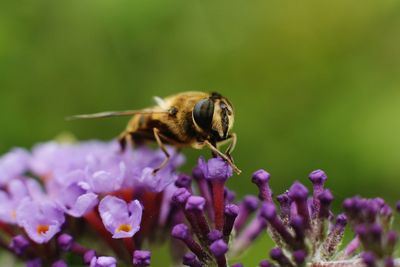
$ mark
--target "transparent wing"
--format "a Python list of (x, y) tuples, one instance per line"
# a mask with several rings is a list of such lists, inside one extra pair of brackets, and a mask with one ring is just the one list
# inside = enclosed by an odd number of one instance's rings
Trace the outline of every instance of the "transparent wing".
[(69, 120), (88, 119), (108, 118), (112, 117), (131, 116), (137, 114), (161, 114), (168, 113), (168, 111), (160, 110), (129, 110), (127, 111), (109, 111), (91, 114), (83, 114), (70, 116), (65, 119)]

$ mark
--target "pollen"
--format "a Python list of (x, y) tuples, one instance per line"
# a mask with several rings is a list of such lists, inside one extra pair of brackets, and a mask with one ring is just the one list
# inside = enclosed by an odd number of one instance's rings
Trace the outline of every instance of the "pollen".
[(128, 232), (132, 230), (132, 226), (128, 224), (121, 224), (116, 230), (116, 232)]
[(14, 210), (12, 210), (10, 216), (11, 214), (11, 218), (15, 220), (16, 218), (16, 211)]
[(37, 233), (40, 234), (45, 234), (47, 233), (49, 229), (49, 225), (38, 225), (36, 229)]

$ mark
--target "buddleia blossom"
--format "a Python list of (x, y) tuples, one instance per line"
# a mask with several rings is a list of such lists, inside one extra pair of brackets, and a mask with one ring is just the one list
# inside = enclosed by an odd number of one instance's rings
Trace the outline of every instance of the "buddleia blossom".
[[(344, 213), (335, 214), (330, 207), (334, 199), (332, 192), (324, 186), (328, 176), (321, 170), (313, 171), (309, 176), (312, 186), (312, 192), (301, 182), (296, 180), (283, 194), (274, 195), (269, 183), (272, 175), (262, 169), (258, 170), (246, 181), (257, 185), (258, 195), (247, 195), (237, 201), (235, 191), (227, 187), (226, 182), (234, 176), (229, 163), (218, 157), (207, 160), (201, 157), (190, 175), (176, 171), (185, 162), (183, 157), (172, 149), (168, 148), (171, 159), (166, 167), (154, 173), (165, 157), (162, 151), (154, 151), (146, 147), (137, 147), (121, 152), (116, 142), (89, 141), (72, 144), (62, 144), (51, 142), (37, 145), (30, 151), (15, 149), (0, 158), (0, 246), (31, 267), (49, 266), (58, 267), (81, 265), (96, 267), (130, 266), (139, 267), (151, 266), (152, 258), (162, 257), (156, 249), (148, 250), (148, 244), (169, 242), (173, 263), (164, 262), (164, 266), (181, 265), (197, 267), (219, 266), (243, 267), (242, 263), (233, 261), (254, 245), (256, 239), (262, 235), (268, 235), (275, 243), (273, 247), (265, 246), (265, 256), (259, 259), (260, 267), (298, 267), (302, 266), (321, 267), (385, 267), (400, 266), (400, 261), (395, 258), (395, 248), (398, 237), (392, 226), (393, 211), (381, 198), (367, 199), (356, 197), (346, 199), (343, 204)], [(348, 243), (341, 245), (347, 224), (352, 238)], [(400, 212), (400, 201), (395, 208)]]
[[(62, 144), (54, 142), (39, 144), (30, 151), (15, 149), (0, 158), (0, 246), (26, 262), (27, 266), (67, 266), (62, 254), (72, 253), (81, 257), (83, 263), (89, 266), (117, 266), (118, 262), (138, 266), (150, 266), (150, 251), (142, 250), (142, 244), (154, 241), (154, 228), (159, 228), (162, 236), (166, 236), (170, 228), (164, 229), (160, 214), (164, 213), (168, 214), (171, 194), (169, 191), (175, 188), (173, 184), (178, 176), (176, 170), (184, 161), (183, 157), (168, 148), (172, 156), (169, 164), (155, 175), (152, 171), (164, 160), (164, 154), (160, 151), (154, 151), (145, 147), (130, 149), (123, 153), (119, 149), (117, 142), (106, 142), (91, 141), (72, 144)], [(79, 244), (82, 238), (92, 238), (105, 244), (88, 248)], [(86, 234), (81, 238), (82, 230)]]
[[(356, 197), (346, 199), (343, 204), (343, 207), (349, 219), (351, 225), (356, 235), (354, 242), (353, 240), (354, 246), (362, 247), (361, 259), (366, 266), (383, 266), (390, 267), (395, 265), (394, 250), (398, 237), (397, 233), (391, 228), (393, 212), (391, 208), (387, 205), (383, 199), (379, 198), (367, 199), (356, 196)], [(351, 248), (352, 253), (355, 248)]]

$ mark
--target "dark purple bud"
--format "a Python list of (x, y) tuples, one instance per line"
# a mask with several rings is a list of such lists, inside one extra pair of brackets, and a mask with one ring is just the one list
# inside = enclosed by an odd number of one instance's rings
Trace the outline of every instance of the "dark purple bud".
[(275, 204), (268, 203), (264, 203), (261, 208), (261, 216), (262, 216), (269, 221), (275, 219), (277, 215), (275, 206), (273, 205)]
[(231, 267), (244, 267), (244, 265), (240, 263), (234, 263), (236, 264), (232, 264)]
[(273, 248), (272, 250), (271, 248), (270, 254), (271, 258), (275, 260), (277, 260), (284, 256), (283, 253), (282, 249), (278, 248)]
[(226, 187), (224, 189), (224, 196), (226, 203), (231, 203), (235, 200), (236, 196), (236, 193), (230, 190)]
[(347, 218), (345, 214), (339, 214), (336, 219), (336, 224), (341, 226), (344, 227), (346, 226), (347, 222)]
[(55, 267), (68, 267), (67, 263), (63, 260), (59, 260), (55, 262), (50, 266)]
[(195, 210), (202, 211), (204, 208), (206, 202), (204, 198), (199, 196), (190, 196), (187, 200), (185, 207), (185, 210)]
[(30, 260), (26, 262), (26, 267), (42, 267), (42, 264), (40, 259), (32, 259), (34, 260)]
[(201, 180), (205, 179), (205, 175), (204, 171), (206, 171), (206, 163), (203, 157), (201, 157), (198, 159), (198, 163), (197, 166), (193, 168), (192, 173), (193, 178), (197, 180)]
[(203, 266), (201, 262), (199, 260), (194, 253), (188, 252), (190, 253), (186, 253), (183, 257), (183, 265), (189, 266), (192, 267), (199, 267)]
[(397, 201), (396, 205), (396, 209), (399, 213), (400, 211), (400, 201)]
[(188, 227), (184, 224), (178, 224), (174, 226), (172, 230), (171, 235), (175, 238), (183, 240), (187, 239), (187, 238), (189, 235), (189, 231)]
[(227, 204), (225, 207), (224, 213), (225, 217), (224, 221), (223, 232), (224, 239), (227, 243), (229, 241), (229, 237), (231, 233), (236, 219), (239, 213), (239, 208), (237, 205), (233, 204)]
[(209, 247), (211, 252), (214, 256), (219, 257), (223, 256), (228, 250), (228, 247), (226, 243), (221, 239), (213, 242)]
[(74, 241), (73, 237), (71, 235), (65, 234), (61, 234), (58, 238), (57, 240), (58, 244), (63, 251), (69, 251)]
[(227, 216), (232, 217), (236, 217), (239, 213), (239, 207), (237, 205), (233, 204), (229, 204), (225, 206), (225, 209), (224, 214)]
[(363, 261), (366, 266), (371, 267), (375, 266), (375, 261), (376, 263), (375, 256), (372, 252), (364, 252), (361, 256), (361, 257)]
[(275, 266), (267, 260), (263, 260), (259, 263), (259, 267), (270, 267)]
[(252, 182), (258, 186), (259, 190), (259, 197), (260, 199), (265, 201), (272, 202), (272, 192), (270, 188), (268, 183), (270, 178), (270, 174), (264, 170), (261, 169), (253, 173), (252, 178)]
[(288, 193), (289, 197), (295, 201), (297, 209), (298, 215), (302, 216), (303, 218), (305, 227), (308, 229), (311, 227), (310, 217), (307, 200), (308, 194), (308, 190), (305, 186), (298, 182), (295, 182), (290, 188)]
[(290, 188), (288, 193), (290, 198), (296, 201), (301, 200), (306, 200), (308, 196), (308, 190), (304, 185), (299, 182), (295, 182)]
[(257, 185), (260, 186), (260, 185), (268, 183), (270, 178), (270, 174), (264, 170), (262, 169), (259, 170), (254, 172), (252, 176), (252, 182)]
[(290, 266), (289, 260), (287, 258), (284, 254), (281, 248), (276, 247), (276, 248), (271, 249), (270, 253), (270, 257), (276, 261), (279, 262), (280, 265), (285, 266)]
[(291, 203), (289, 202), (291, 202), (287, 192), (284, 193), (277, 196), (277, 200), (281, 206), (285, 206), (289, 204)]
[(377, 241), (381, 239), (382, 233), (383, 231), (382, 226), (376, 223), (371, 226), (370, 227), (370, 231), (372, 238), (373, 236), (374, 241)]
[(321, 204), (329, 205), (333, 200), (334, 198), (332, 194), (329, 189), (325, 189), (319, 196), (319, 201), (320, 199)]
[(386, 259), (385, 257), (384, 263), (385, 267), (394, 267), (395, 265), (394, 259), (391, 257), (387, 257)]
[(259, 201), (256, 197), (251, 195), (248, 195), (244, 197), (242, 201), (244, 207), (250, 212), (255, 211), (258, 207)]
[(315, 184), (324, 184), (327, 179), (327, 176), (324, 171), (320, 170), (315, 170), (309, 174), (309, 178), (312, 183)]
[(381, 215), (388, 217), (392, 216), (392, 212), (393, 213), (391, 208), (388, 205), (384, 204), (381, 209), (380, 211)]
[(388, 230), (387, 237), (387, 242), (389, 246), (394, 247), (397, 242), (398, 238), (398, 236), (396, 232), (397, 231), (391, 230), (389, 232)]
[(329, 189), (325, 189), (318, 197), (320, 204), (319, 217), (322, 218), (328, 218), (330, 213), (329, 207), (334, 198), (333, 197), (333, 196)]
[(303, 250), (298, 250), (293, 252), (293, 258), (295, 262), (299, 265), (303, 264), (305, 261), (307, 255), (305, 251)]
[(355, 231), (357, 234), (358, 235), (360, 236), (361, 240), (366, 237), (368, 233), (368, 229), (367, 229), (366, 225), (362, 224), (356, 226)]
[(348, 198), (344, 200), (342, 205), (344, 209), (346, 212), (350, 212), (353, 211), (354, 207), (355, 204), (353, 199), (352, 198)]
[(136, 267), (143, 267), (150, 266), (151, 257), (151, 253), (150, 251), (142, 250), (135, 250), (133, 254), (133, 265)]
[(88, 250), (88, 251), (84, 253), (83, 259), (85, 264), (88, 265), (89, 265), (92, 259), (97, 256), (96, 253), (96, 251), (94, 250)]
[(210, 242), (211, 240), (211, 243), (222, 238), (223, 236), (221, 232), (217, 230), (213, 230), (209, 232), (207, 236), (209, 240)]
[(290, 223), (296, 235), (296, 240), (301, 241), (304, 239), (305, 233), (304, 220), (299, 216), (293, 216), (290, 221)]
[(177, 204), (181, 204), (181, 205), (186, 203), (187, 199), (191, 196), (190, 192), (185, 188), (180, 188), (176, 190), (172, 197), (172, 201)]
[(185, 174), (179, 174), (177, 180), (175, 182), (176, 187), (181, 188), (185, 188), (189, 189), (191, 186), (191, 177)]
[(14, 237), (13, 237), (10, 243), (9, 248), (13, 250), (17, 255), (19, 255), (23, 254), (26, 249), (27, 249), (29, 245), (29, 241), (23, 236), (22, 235), (18, 235)]

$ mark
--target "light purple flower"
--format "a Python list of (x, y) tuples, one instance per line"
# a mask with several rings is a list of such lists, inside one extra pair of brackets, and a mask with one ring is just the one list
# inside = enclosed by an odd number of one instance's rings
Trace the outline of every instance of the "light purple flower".
[(142, 170), (140, 177), (137, 178), (134, 183), (134, 187), (144, 188), (144, 189), (155, 192), (160, 192), (163, 190), (177, 179), (177, 175), (172, 170), (170, 167), (165, 167), (159, 171), (155, 174), (153, 173), (154, 169), (155, 168), (147, 167)]
[(28, 191), (26, 185), (21, 180), (17, 179), (12, 179), (8, 184), (7, 188), (7, 192), (0, 190), (0, 221), (12, 224), (16, 224), (16, 210), (18, 206), (22, 199), (28, 196)]
[(26, 232), (31, 239), (37, 243), (41, 244), (47, 242), (56, 234), (60, 231), (61, 227), (65, 220), (63, 212), (53, 203), (48, 201), (38, 202), (33, 201), (29, 198), (25, 198), (20, 204), (16, 212), (16, 216), (18, 224), (23, 227)]
[(138, 200), (133, 201), (128, 204), (123, 200), (119, 198), (112, 196), (107, 196), (101, 200), (99, 206), (99, 210), (103, 223), (108, 231), (113, 235), (113, 238), (123, 238), (132, 237), (135, 233), (139, 231), (140, 227), (141, 220), (143, 208)]
[(77, 184), (72, 184), (66, 188), (62, 189), (57, 199), (57, 203), (59, 203), (62, 209), (68, 214), (74, 217), (81, 217), (94, 208), (98, 203), (98, 197), (95, 193), (89, 192)]
[(0, 158), (0, 186), (6, 185), (8, 181), (21, 175), (27, 170), (29, 158), (29, 153), (25, 150), (20, 148), (16, 148), (6, 154)]

